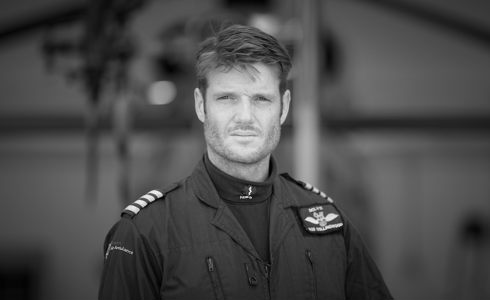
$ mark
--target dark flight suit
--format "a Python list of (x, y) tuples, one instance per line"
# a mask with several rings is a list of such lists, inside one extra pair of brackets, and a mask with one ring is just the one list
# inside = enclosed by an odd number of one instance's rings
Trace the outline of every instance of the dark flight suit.
[(279, 300), (328, 299), (336, 300), (345, 299), (359, 300), (380, 299), (393, 299), (381, 275), (357, 232), (329, 197), (313, 187), (293, 179), (286, 174), (279, 175), (274, 180), (270, 211), (270, 263), (263, 262), (235, 217), (219, 197), (201, 160), (190, 177), (165, 189), (150, 192), (125, 209), (120, 220), (108, 233), (105, 244), (105, 262), (98, 299), (163, 299), (167, 300), (186, 299), (275, 299)]

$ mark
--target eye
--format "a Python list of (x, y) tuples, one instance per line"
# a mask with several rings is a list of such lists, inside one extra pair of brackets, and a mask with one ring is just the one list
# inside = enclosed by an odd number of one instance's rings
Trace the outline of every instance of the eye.
[(224, 96), (220, 96), (216, 99), (219, 100), (230, 100), (233, 98), (229, 95), (222, 95)]
[(257, 101), (264, 102), (270, 102), (270, 99), (266, 97), (262, 96), (257, 96), (256, 99)]

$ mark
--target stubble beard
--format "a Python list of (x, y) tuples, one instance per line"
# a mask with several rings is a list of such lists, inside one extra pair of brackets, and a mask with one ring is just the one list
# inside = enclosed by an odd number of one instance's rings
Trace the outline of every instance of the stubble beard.
[(207, 120), (204, 123), (204, 133), (207, 146), (209, 152), (211, 151), (218, 156), (223, 162), (235, 164), (250, 165), (256, 164), (261, 162), (268, 157), (277, 146), (280, 139), (281, 129), (279, 122), (272, 127), (266, 134), (264, 144), (254, 149), (247, 149), (245, 145), (242, 149), (237, 149), (237, 142), (232, 145), (226, 144), (224, 135), (226, 134), (221, 132)]

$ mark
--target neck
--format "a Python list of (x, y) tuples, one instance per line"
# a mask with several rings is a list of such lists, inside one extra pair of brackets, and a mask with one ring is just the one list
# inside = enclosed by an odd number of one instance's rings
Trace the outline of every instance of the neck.
[(236, 178), (249, 181), (256, 182), (263, 182), (268, 178), (269, 172), (270, 158), (270, 154), (260, 161), (251, 164), (245, 163), (235, 162), (227, 160), (216, 154), (211, 151), (208, 151), (208, 156), (210, 161), (219, 169), (225, 173)]

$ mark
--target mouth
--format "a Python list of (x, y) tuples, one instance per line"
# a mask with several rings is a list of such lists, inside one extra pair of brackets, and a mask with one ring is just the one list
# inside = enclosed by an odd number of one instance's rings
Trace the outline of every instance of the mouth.
[(232, 131), (231, 136), (244, 137), (254, 137), (258, 135), (254, 132), (243, 132), (239, 131), (241, 132), (233, 132)]
[(231, 136), (247, 138), (254, 137), (258, 136), (257, 132), (253, 131), (245, 131), (237, 130), (239, 131), (234, 131), (230, 134)]
[(244, 129), (238, 129), (231, 131), (230, 135), (232, 136), (243, 137), (255, 137), (259, 135), (257, 131), (256, 130)]

